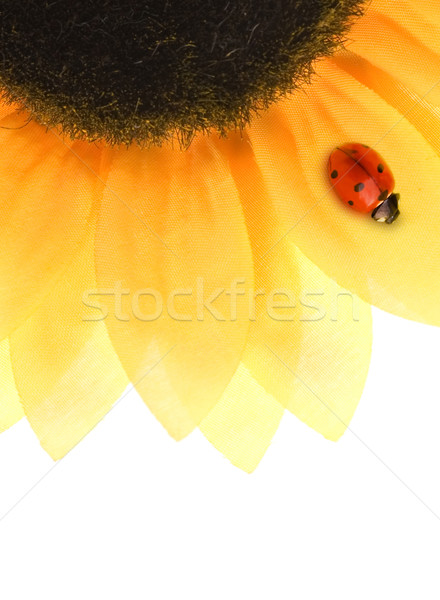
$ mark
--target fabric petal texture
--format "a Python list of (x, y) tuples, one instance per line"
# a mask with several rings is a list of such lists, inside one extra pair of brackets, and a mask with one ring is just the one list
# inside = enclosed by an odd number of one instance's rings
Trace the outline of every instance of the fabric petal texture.
[(96, 288), (93, 249), (93, 230), (89, 227), (89, 232), (74, 260), (45, 300), (27, 321), (11, 335), (10, 340), (12, 367), (17, 387), (25, 414), (45, 450), (55, 459), (61, 458), (77, 444), (103, 417), (123, 393), (129, 382), (115, 354), (102, 320), (95, 320), (95, 312), (90, 307), (92, 294)]
[(249, 473), (255, 470), (269, 446), (282, 418), (284, 410), (281, 404), (269, 394), (264, 389), (251, 374), (244, 364), (241, 364), (234, 375), (221, 399), (201, 422), (199, 428), (209, 441), (236, 466)]
[(371, 317), (369, 307), (357, 297), (340, 288), (309, 261), (288, 239), (284, 237), (261, 172), (248, 140), (236, 137), (220, 144), (228, 157), (245, 215), (252, 248), (255, 273), (255, 312), (251, 321), (247, 346), (242, 360), (254, 377), (267, 392), (309, 425), (330, 439), (338, 439), (348, 424), (359, 400), (367, 374), (371, 349)]
[(437, 0), (405, 0), (397, 3), (386, 0), (374, 0), (368, 9), (364, 17), (355, 23), (349, 34), (348, 49), (366, 59), (374, 66), (383, 70), (391, 77), (400, 81), (401, 85), (411, 89), (415, 95), (422, 97), (429, 92), (432, 101), (436, 106), (440, 106), (440, 48), (438, 43), (440, 32), (440, 21)]
[[(319, 76), (304, 94), (295, 95), (277, 104), (250, 127), (248, 133), (264, 181), (283, 226), (282, 234), (298, 246), (307, 257), (343, 287), (352, 290), (364, 300), (399, 316), (432, 324), (440, 324), (439, 302), (440, 298), (440, 224), (440, 208), (435, 173), (440, 173), (440, 158), (435, 149), (417, 128), (397, 110), (369, 88), (363, 85), (340, 67), (337, 59), (321, 62), (318, 71)], [(360, 141), (372, 147), (385, 157), (395, 176), (397, 190), (401, 195), (402, 216), (391, 226), (382, 225), (355, 212), (341, 203), (332, 189), (331, 184), (323, 175), (329, 155), (333, 148), (347, 141)], [(432, 124), (438, 127), (438, 117), (429, 111)]]
[(16, 388), (11, 365), (9, 343), (7, 338), (0, 343), (0, 432), (4, 431), (20, 420), (24, 415), (23, 409)]
[[(178, 439), (190, 432), (206, 415), (223, 393), (239, 364), (248, 333), (247, 305), (236, 301), (235, 291), (240, 285), (253, 286), (253, 271), (250, 247), (239, 197), (225, 160), (208, 139), (200, 137), (185, 151), (165, 147), (145, 150), (133, 147), (124, 152), (115, 152), (100, 212), (95, 246), (98, 288), (108, 291), (105, 322), (118, 355), (130, 379), (151, 410), (173, 436)], [(120, 306), (115, 307), (115, 294), (121, 298)]]
[(81, 152), (83, 159), (97, 171), (99, 156), (94, 146), (77, 142), (71, 143), (64, 142), (53, 132), (49, 132), (44, 128), (14, 113), (6, 116), (0, 122), (0, 161), (1, 184), (0, 193), (0, 229), (2, 233), (2, 251), (0, 257), (0, 340), (6, 336), (24, 321), (44, 298), (69, 264), (85, 233), (91, 214), (93, 198), (101, 186), (93, 171), (77, 158), (77, 153)]

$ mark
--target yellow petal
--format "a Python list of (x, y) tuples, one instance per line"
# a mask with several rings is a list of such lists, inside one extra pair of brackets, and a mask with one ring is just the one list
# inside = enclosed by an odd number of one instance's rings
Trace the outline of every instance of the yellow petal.
[(390, 105), (397, 109), (402, 116), (421, 134), (440, 157), (440, 109), (431, 104), (433, 99), (431, 93), (426, 94), (424, 98), (416, 96), (413, 90), (405, 87), (397, 80), (393, 78), (383, 70), (373, 65), (363, 58), (350, 51), (342, 51), (330, 59), (330, 63), (343, 70), (380, 96)]
[[(283, 226), (283, 236), (297, 244), (306, 256), (341, 286), (356, 293), (364, 300), (398, 315), (428, 323), (440, 324), (440, 207), (437, 181), (440, 177), (440, 158), (421, 132), (406, 118), (371, 90), (357, 81), (332, 61), (321, 61), (318, 70), (319, 76), (306, 91), (291, 96), (272, 108), (249, 128), (250, 140), (269, 195)], [(328, 156), (334, 147), (348, 141), (358, 141), (373, 147), (385, 158), (395, 175), (397, 191), (401, 193), (401, 217), (391, 225), (382, 224), (343, 205), (331, 189), (326, 173)], [(430, 110), (430, 117), (438, 128), (438, 120)], [(275, 244), (271, 252), (277, 253)]]
[(89, 306), (94, 304), (93, 292), (96, 288), (94, 270), (93, 235), (89, 233), (80, 252), (49, 295), (27, 321), (12, 334), (10, 339), (13, 370), (25, 413), (43, 448), (55, 459), (61, 458), (84, 437), (109, 410), (128, 385), (128, 381), (112, 347), (103, 320), (96, 321), (96, 311)]
[(0, 228), (1, 234), (0, 273), (0, 339), (4, 338), (20, 324), (45, 297), (68, 264), (84, 235), (91, 208), (91, 203), (99, 182), (93, 174), (73, 152), (81, 152), (83, 159), (96, 170), (99, 154), (94, 146), (78, 143), (69, 146), (65, 145), (52, 133), (32, 122), (26, 123), (26, 116), (12, 113), (0, 120), (0, 143), (2, 150), (0, 154)]
[(432, 87), (431, 101), (438, 106), (440, 102), (440, 88), (437, 84), (440, 78), (440, 19), (439, 5), (437, 0), (400, 0), (396, 2), (388, 0), (374, 0), (368, 7), (364, 17), (355, 22), (349, 34), (348, 50), (360, 55), (377, 67), (385, 71), (420, 96), (425, 95)]
[(372, 342), (372, 330), (371, 311), (369, 305), (328, 278), (296, 248), (295, 256), (299, 269), (303, 292), (301, 299), (303, 309), (299, 325), (300, 348), (299, 359), (294, 366), (289, 355), (284, 354), (283, 364), (291, 372), (284, 375), (291, 386), (291, 397), (287, 408), (308, 425), (321, 433), (327, 438), (336, 441), (345, 431), (356, 409), (362, 394), (369, 368)]
[(280, 403), (264, 390), (252, 376), (244, 365), (240, 365), (221, 399), (199, 425), (200, 429), (210, 442), (236, 466), (249, 473), (256, 468), (267, 449), (278, 426), (284, 410)]
[(246, 137), (241, 141), (235, 136), (220, 144), (228, 158), (241, 199), (254, 255), (255, 289), (258, 294), (255, 301), (255, 318), (251, 322), (247, 345), (242, 359), (251, 374), (272, 397), (326, 437), (335, 440), (343, 433), (351, 418), (361, 396), (368, 370), (371, 350), (371, 313), (368, 305), (333, 282), (305, 257), (282, 233), (263, 178)]
[(129, 377), (151, 410), (174, 437), (181, 438), (194, 428), (220, 398), (238, 366), (248, 331), (247, 307), (233, 300), (234, 290), (244, 283), (252, 285), (253, 275), (250, 249), (242, 212), (235, 185), (225, 161), (209, 139), (200, 137), (185, 151), (166, 147), (143, 150), (133, 147), (123, 151), (115, 151), (101, 211), (96, 244), (98, 285), (109, 294), (102, 299), (109, 313), (106, 323), (113, 343)]
[(9, 341), (6, 339), (0, 343), (0, 426), (0, 432), (4, 431), (21, 419), (24, 413), (16, 388), (11, 366), (9, 346)]
[[(17, 114), (19, 110), (17, 105), (10, 103), (6, 102), (4, 97), (0, 94), (0, 119), (2, 120), (9, 115), (13, 114)], [(23, 123), (23, 118), (17, 120), (17, 124), (21, 120)], [(0, 124), (0, 130), (4, 126)]]

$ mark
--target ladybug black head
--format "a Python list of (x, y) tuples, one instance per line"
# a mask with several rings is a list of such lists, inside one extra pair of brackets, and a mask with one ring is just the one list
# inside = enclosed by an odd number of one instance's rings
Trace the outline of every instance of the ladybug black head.
[(376, 221), (381, 222), (385, 222), (390, 224), (396, 220), (400, 213), (398, 207), (398, 203), (400, 198), (400, 194), (395, 194), (393, 193), (385, 200), (375, 208), (371, 215)]

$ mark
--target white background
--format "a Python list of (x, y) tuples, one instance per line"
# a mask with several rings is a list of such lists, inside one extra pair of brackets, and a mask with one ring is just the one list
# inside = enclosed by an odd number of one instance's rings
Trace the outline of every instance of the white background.
[(440, 330), (399, 319), (375, 310), (375, 340), (370, 374), (361, 403), (348, 431), (338, 443), (327, 442), (287, 412), (275, 439), (255, 473), (249, 476), (231, 465), (197, 432), (178, 444), (169, 437), (134, 393), (120, 402), (87, 438), (56, 466), (40, 448), (25, 420), (0, 436), (0, 516), (10, 510), (0, 523), (0, 595), (6, 600), (40, 599), (51, 600), (90, 599), (215, 600), (404, 599), (439, 600), (440, 594), (440, 398), (438, 379), (440, 368)]

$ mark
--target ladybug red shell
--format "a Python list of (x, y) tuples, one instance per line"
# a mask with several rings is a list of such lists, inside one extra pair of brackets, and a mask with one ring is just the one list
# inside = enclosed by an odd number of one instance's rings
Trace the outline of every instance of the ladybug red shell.
[(334, 189), (343, 202), (362, 213), (369, 213), (392, 196), (392, 202), (387, 202), (382, 213), (385, 213), (385, 208), (389, 207), (390, 215), (381, 214), (381, 218), (375, 220), (383, 220), (390, 223), (400, 214), (397, 208), (398, 195), (392, 194), (395, 184), (394, 176), (383, 158), (373, 149), (363, 144), (357, 143), (347, 143), (334, 149), (329, 157), (328, 168), (330, 180)]

